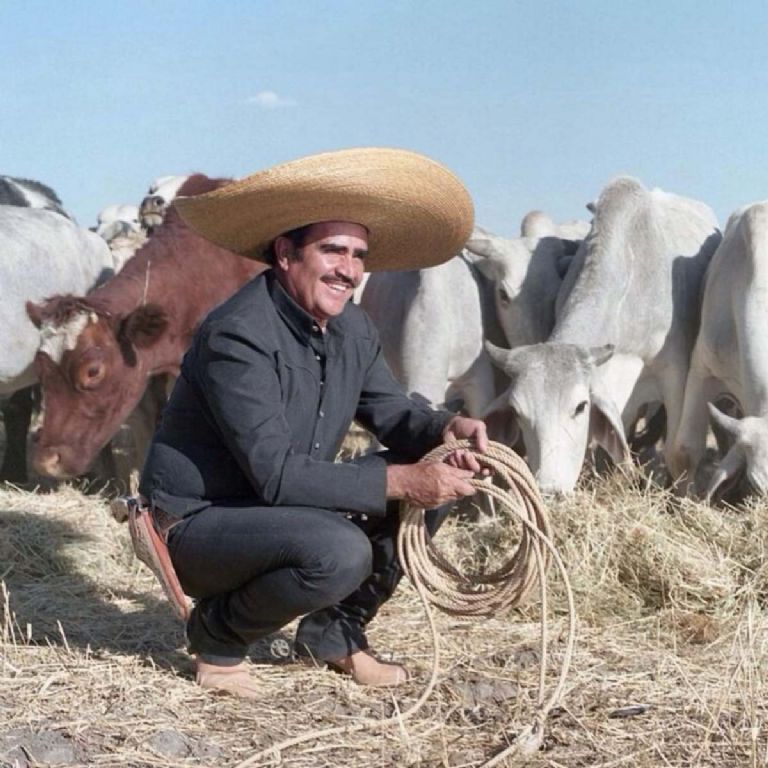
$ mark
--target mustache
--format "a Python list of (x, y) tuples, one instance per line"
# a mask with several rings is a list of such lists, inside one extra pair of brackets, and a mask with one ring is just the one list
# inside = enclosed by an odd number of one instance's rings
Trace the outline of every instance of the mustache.
[(335, 273), (326, 275), (322, 278), (324, 282), (325, 281), (333, 280), (334, 281), (340, 281), (346, 284), (350, 288), (354, 290), (360, 282), (356, 281), (349, 277), (343, 274), (339, 273)]

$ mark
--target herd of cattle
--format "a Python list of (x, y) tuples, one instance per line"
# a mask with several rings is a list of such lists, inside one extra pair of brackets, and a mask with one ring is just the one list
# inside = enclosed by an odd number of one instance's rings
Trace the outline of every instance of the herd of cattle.
[[(670, 480), (679, 491), (712, 497), (735, 492), (768, 493), (768, 339), (761, 322), (768, 319), (768, 203), (755, 203), (733, 213), (722, 235), (708, 206), (619, 176), (588, 207), (592, 221), (556, 225), (538, 210), (525, 215), (518, 238), (506, 239), (476, 228), (462, 253), (440, 266), (414, 272), (378, 272), (370, 275), (357, 298), (379, 327), (383, 350), (396, 376), (412, 396), (486, 419), (491, 435), (523, 452), (544, 492), (572, 491), (592, 447), (599, 446), (617, 464), (653, 444), (662, 455)], [(0, 176), (0, 395), (4, 402), (6, 449), (0, 478), (23, 480), (27, 464), (24, 452), (34, 403), (40, 404), (31, 432), (32, 464), (42, 474), (63, 479), (83, 474), (127, 424), (141, 446), (147, 442), (192, 333), (206, 313), (264, 267), (214, 246), (190, 231), (170, 203), (175, 195), (198, 195), (228, 182), (197, 175), (159, 179), (139, 206), (110, 206), (101, 213), (94, 233), (76, 226), (50, 188), (27, 180)], [(714, 472), (701, 471), (711, 451), (710, 435), (718, 446)]]

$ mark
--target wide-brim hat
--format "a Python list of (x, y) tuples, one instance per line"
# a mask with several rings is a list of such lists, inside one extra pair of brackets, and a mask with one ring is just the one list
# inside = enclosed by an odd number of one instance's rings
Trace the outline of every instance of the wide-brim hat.
[(442, 263), (462, 249), (473, 227), (473, 205), (468, 192), (456, 176), (441, 164), (421, 154), (393, 148), (356, 148), (317, 154), (274, 166), (238, 180), (203, 195), (177, 198), (174, 203), (184, 220), (204, 238), (227, 249), (263, 261), (269, 245), (279, 235), (305, 225), (325, 221), (349, 221), (364, 225), (369, 231), (369, 254), (364, 261), (366, 271), (418, 269)]

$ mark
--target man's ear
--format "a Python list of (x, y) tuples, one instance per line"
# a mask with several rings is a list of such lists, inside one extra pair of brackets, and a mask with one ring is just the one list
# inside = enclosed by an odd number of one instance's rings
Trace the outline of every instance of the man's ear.
[(286, 269), (290, 259), (293, 246), (289, 238), (281, 235), (274, 240), (273, 247), (275, 257), (274, 262), (274, 266), (283, 271)]

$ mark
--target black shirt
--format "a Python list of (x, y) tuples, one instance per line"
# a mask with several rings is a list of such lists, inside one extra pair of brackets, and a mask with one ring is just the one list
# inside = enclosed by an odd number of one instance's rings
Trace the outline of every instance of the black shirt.
[(333, 462), (353, 417), (405, 460), (415, 460), (441, 442), (441, 434), (451, 414), (432, 410), (409, 399), (384, 361), (376, 329), (364, 311), (350, 302), (340, 315), (328, 321), (325, 332), (289, 297), (270, 270), (253, 279), (205, 319), (185, 356), (179, 376), (150, 449), (142, 475), (140, 492), (171, 515), (187, 515), (213, 503), (251, 503), (255, 505), (310, 506), (379, 515), (385, 514), (386, 464), (381, 456), (368, 456), (341, 463)]

